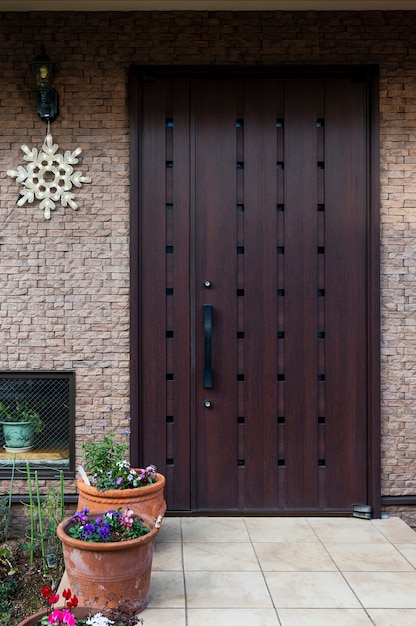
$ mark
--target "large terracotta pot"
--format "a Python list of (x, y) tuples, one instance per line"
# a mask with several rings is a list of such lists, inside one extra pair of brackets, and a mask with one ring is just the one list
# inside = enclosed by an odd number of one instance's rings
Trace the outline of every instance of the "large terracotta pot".
[[(48, 614), (48, 610), (43, 610), (26, 618), (17, 625), (20, 626), (41, 626), (41, 621), (40, 623), (41, 618)], [(78, 606), (78, 607), (72, 609), (73, 614), (77, 618), (84, 618), (93, 612), (92, 610), (87, 608)]]
[(87, 507), (91, 513), (95, 513), (106, 510), (122, 508), (122, 509), (129, 508), (138, 515), (145, 514), (149, 515), (156, 519), (164, 516), (166, 509), (166, 503), (164, 497), (165, 478), (161, 473), (156, 473), (156, 482), (148, 485), (131, 489), (120, 489), (101, 491), (92, 486), (87, 485), (80, 476), (77, 481), (77, 486), (79, 494), (78, 503), (78, 511)]
[[(117, 542), (99, 543), (82, 541), (71, 537), (66, 533), (66, 529), (71, 525), (71, 518), (64, 519), (57, 527), (57, 534), (62, 543), (68, 586), (78, 598), (80, 605), (87, 606), (94, 612), (114, 608), (121, 605), (131, 614), (141, 612), (147, 606), (150, 583), (154, 541), (159, 529), (151, 515), (140, 515), (146, 526), (150, 529), (149, 533), (136, 539)], [(98, 511), (97, 515), (102, 515), (104, 511)]]

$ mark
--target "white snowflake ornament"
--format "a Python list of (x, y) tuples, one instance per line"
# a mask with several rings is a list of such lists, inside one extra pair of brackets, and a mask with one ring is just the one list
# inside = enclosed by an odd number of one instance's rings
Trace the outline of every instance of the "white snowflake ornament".
[(58, 145), (53, 143), (52, 135), (48, 132), (40, 152), (35, 148), (30, 150), (25, 144), (20, 147), (25, 154), (24, 159), (29, 162), (26, 168), (22, 166), (18, 166), (17, 170), (8, 170), (7, 175), (16, 178), (17, 182), (22, 183), (22, 188), (17, 204), (22, 207), (25, 202), (32, 203), (35, 198), (41, 200), (39, 207), (44, 211), (45, 219), (50, 219), (50, 212), (55, 209), (55, 202), (60, 201), (63, 207), (69, 206), (75, 210), (79, 208), (74, 200), (75, 194), (71, 192), (72, 186), (81, 187), (83, 183), (91, 183), (91, 177), (83, 176), (81, 171), (74, 171), (73, 165), (78, 163), (78, 155), (83, 151), (78, 147), (72, 152), (67, 150), (64, 155), (57, 153)]

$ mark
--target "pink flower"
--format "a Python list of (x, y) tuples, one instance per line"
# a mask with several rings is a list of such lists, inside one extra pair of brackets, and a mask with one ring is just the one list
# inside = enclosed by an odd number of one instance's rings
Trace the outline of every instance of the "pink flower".
[(70, 611), (65, 611), (66, 614), (64, 615), (63, 624), (67, 624), (67, 626), (76, 626), (76, 620), (73, 614), (74, 613), (68, 612)]
[(76, 619), (72, 613), (66, 609), (60, 610), (56, 608), (48, 617), (48, 623), (52, 626), (60, 626), (64, 625), (71, 626), (76, 626)]
[(132, 526), (133, 522), (133, 510), (129, 509), (126, 508), (122, 515), (122, 523), (125, 529), (129, 530)]

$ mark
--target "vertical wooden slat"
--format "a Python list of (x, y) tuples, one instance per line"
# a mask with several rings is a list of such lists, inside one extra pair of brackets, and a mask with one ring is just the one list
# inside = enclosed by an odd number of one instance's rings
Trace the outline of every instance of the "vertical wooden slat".
[(160, 391), (166, 389), (166, 261), (165, 257), (166, 233), (165, 227), (166, 197), (165, 112), (165, 83), (142, 84), (143, 112), (142, 124), (139, 131), (141, 148), (140, 159), (141, 174), (139, 191), (140, 213), (139, 225), (141, 240), (139, 285), (141, 296), (140, 306), (141, 328), (140, 343), (141, 358), (140, 377), (141, 427), (142, 463), (155, 463), (162, 473), (166, 471), (166, 393)]
[[(236, 100), (235, 85), (222, 81), (205, 80), (193, 84), (193, 132), (195, 155), (195, 211), (198, 218), (198, 227), (196, 233), (196, 312), (196, 394), (197, 436), (196, 463), (198, 479), (197, 504), (198, 509), (225, 510), (238, 507), (237, 471), (237, 397), (237, 254), (236, 179), (237, 175), (236, 140)], [(203, 304), (211, 304), (213, 308), (212, 353), (213, 386), (210, 390), (203, 387), (204, 350)], [(212, 409), (204, 408), (204, 399), (212, 400)], [(211, 281), (212, 286), (208, 290), (204, 286), (205, 279)]]
[(191, 488), (191, 415), (190, 400), (191, 396), (190, 311), (190, 285), (189, 252), (190, 237), (189, 194), (189, 80), (175, 81), (172, 94), (173, 186), (173, 240), (174, 244), (173, 265), (173, 283), (174, 287), (173, 306), (173, 319), (174, 373), (172, 406), (174, 419), (173, 426), (174, 476), (172, 488), (173, 501), (176, 509), (189, 509)]
[(287, 82), (285, 104), (285, 262), (286, 271), (285, 284), (285, 384), (287, 507), (292, 508), (316, 508), (318, 504), (318, 443), (317, 408), (318, 386), (317, 319), (317, 167), (318, 159), (316, 129), (316, 118), (322, 95), (321, 83), (306, 81)]
[(244, 148), (244, 223), (245, 297), (245, 389), (246, 445), (248, 452), (246, 456), (245, 505), (247, 509), (276, 508), (278, 501), (278, 493), (276, 483), (278, 468), (277, 439), (277, 236), (277, 163), (276, 120), (281, 117), (283, 109), (283, 93), (277, 89), (277, 83), (268, 83), (245, 81)]
[(326, 105), (326, 184), (325, 188), (326, 258), (326, 286), (325, 290), (326, 312), (326, 349), (327, 375), (325, 383), (326, 391), (326, 411), (327, 485), (328, 490), (327, 501), (336, 507), (351, 507), (353, 501), (366, 501), (367, 381), (366, 249), (367, 227), (366, 134), (365, 130), (366, 110), (366, 87), (364, 83), (350, 83), (343, 81), (333, 81), (327, 86)]
[(140, 333), (139, 304), (139, 295), (140, 291), (139, 282), (139, 263), (138, 244), (140, 239), (139, 220), (139, 157), (140, 153), (139, 132), (140, 124), (143, 116), (141, 90), (137, 77), (133, 71), (129, 77), (130, 152), (130, 348), (130, 405), (131, 419), (130, 454), (131, 463), (135, 467), (139, 466), (139, 461), (142, 455), (140, 442), (142, 426), (139, 422), (140, 404), (140, 382), (139, 378), (140, 364), (139, 337)]

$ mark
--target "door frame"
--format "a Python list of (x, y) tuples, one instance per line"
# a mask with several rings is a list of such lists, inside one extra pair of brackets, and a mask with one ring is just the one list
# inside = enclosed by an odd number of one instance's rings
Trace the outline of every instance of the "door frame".
[[(373, 517), (378, 518), (381, 513), (381, 443), (380, 420), (380, 204), (379, 97), (379, 71), (377, 66), (371, 65), (355, 66), (278, 66), (274, 67), (208, 66), (131, 66), (129, 76), (130, 162), (130, 389), (131, 437), (130, 458), (133, 466), (140, 466), (144, 453), (141, 442), (142, 425), (139, 420), (141, 403), (140, 394), (140, 344), (141, 330), (139, 288), (141, 253), (139, 246), (140, 236), (140, 184), (138, 170), (141, 154), (140, 134), (141, 106), (139, 94), (139, 83), (164, 78), (281, 78), (335, 78), (349, 77), (353, 80), (367, 83), (368, 95), (368, 153), (367, 174), (368, 180), (367, 245), (367, 351), (368, 357), (367, 376), (367, 470), (368, 502), (372, 507)], [(284, 515), (284, 512), (272, 512), (276, 515)]]

